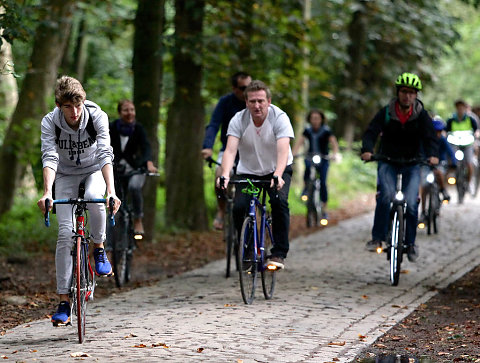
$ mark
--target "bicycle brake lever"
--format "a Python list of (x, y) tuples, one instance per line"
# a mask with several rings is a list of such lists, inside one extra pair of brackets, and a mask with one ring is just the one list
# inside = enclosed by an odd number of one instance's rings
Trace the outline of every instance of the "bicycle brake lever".
[(115, 202), (113, 197), (110, 197), (109, 202), (109, 216), (110, 224), (112, 227), (115, 226), (115, 220), (113, 212)]
[(49, 227), (50, 225), (49, 215), (50, 199), (47, 198), (45, 201), (45, 213), (44, 215), (45, 219), (45, 223), (46, 227)]

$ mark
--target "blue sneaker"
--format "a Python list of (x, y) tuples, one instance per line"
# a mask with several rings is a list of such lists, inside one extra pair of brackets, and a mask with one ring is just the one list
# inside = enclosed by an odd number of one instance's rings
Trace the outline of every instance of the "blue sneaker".
[(95, 271), (97, 276), (112, 276), (113, 274), (112, 268), (105, 251), (104, 248), (96, 248), (94, 249)]
[(61, 301), (57, 309), (56, 313), (52, 315), (51, 321), (52, 321), (54, 327), (71, 324), (70, 323), (70, 318), (71, 310), (70, 305), (68, 301)]

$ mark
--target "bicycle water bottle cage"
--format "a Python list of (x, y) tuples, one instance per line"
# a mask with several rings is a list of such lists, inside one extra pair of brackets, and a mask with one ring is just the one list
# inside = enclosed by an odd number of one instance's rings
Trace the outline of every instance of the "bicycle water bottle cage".
[(257, 197), (259, 197), (258, 196), (260, 192), (260, 188), (256, 187), (251, 181), (252, 180), (248, 179), (247, 180), (249, 184), (248, 186), (242, 189), (242, 193), (243, 193)]

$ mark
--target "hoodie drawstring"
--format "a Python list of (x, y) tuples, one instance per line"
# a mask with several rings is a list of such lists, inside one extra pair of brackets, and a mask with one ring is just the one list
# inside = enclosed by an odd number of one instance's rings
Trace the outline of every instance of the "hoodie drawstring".
[(77, 152), (77, 157), (76, 164), (77, 166), (81, 165), (80, 156), (80, 146), (79, 148), (80, 142), (80, 130), (78, 131), (78, 135)]

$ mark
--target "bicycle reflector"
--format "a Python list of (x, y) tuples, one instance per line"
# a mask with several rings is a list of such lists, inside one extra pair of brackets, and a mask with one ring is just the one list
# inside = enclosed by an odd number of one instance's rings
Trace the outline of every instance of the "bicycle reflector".
[(327, 226), (328, 224), (328, 220), (324, 218), (325, 219), (322, 219), (320, 220), (320, 224), (323, 226)]
[(459, 161), (463, 160), (464, 158), (464, 154), (462, 150), (457, 150), (455, 153), (455, 158)]
[(306, 202), (308, 200), (308, 196), (306, 195), (302, 195), (301, 198), (302, 201)]
[(141, 240), (143, 239), (143, 235), (141, 234), (134, 234), (134, 239), (137, 240)]
[(420, 222), (418, 225), (419, 230), (420, 229), (424, 229), (425, 227), (425, 223), (424, 222)]
[(376, 250), (377, 254), (381, 254), (383, 251), (383, 249), (380, 245)]
[(456, 178), (454, 177), (449, 177), (447, 181), (449, 185), (455, 185), (456, 183)]
[(269, 264), (268, 266), (267, 264), (267, 269), (272, 271), (277, 270), (277, 266)]

